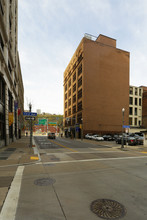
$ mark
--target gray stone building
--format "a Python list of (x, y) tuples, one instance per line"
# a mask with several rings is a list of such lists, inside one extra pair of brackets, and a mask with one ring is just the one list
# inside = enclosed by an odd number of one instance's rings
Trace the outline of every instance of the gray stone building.
[(23, 126), (23, 119), (24, 97), (24, 93), (23, 82), (21, 73), (21, 69), (19, 60), (18, 47), (18, 0), (0, 0), (0, 147), (7, 145), (21, 136), (21, 130)]

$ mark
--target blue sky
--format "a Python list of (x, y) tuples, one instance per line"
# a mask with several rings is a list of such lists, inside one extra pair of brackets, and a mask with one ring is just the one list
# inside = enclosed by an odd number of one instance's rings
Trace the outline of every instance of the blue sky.
[(24, 92), (25, 109), (28, 109), (28, 103), (32, 102), (34, 112), (37, 108), (42, 110), (40, 111), (55, 114), (63, 114), (63, 74), (71, 58), (85, 33), (88, 33), (97, 36), (101, 34), (111, 37), (117, 40), (117, 48), (119, 48), (130, 52), (130, 84), (136, 86), (147, 85), (147, 45), (146, 41), (147, 37), (147, 0), (73, 0), (19, 0), (18, 14), (18, 46), (25, 93)]

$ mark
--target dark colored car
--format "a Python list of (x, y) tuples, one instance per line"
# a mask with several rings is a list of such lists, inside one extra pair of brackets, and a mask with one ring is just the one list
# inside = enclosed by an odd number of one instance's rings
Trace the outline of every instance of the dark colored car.
[(144, 137), (141, 136), (137, 138), (137, 144), (139, 145), (143, 145), (144, 141)]
[[(116, 139), (116, 143), (118, 144), (122, 144), (122, 135), (118, 136)], [(123, 144), (126, 144), (127, 142), (127, 136), (124, 136), (123, 139)]]
[(105, 141), (113, 141), (114, 140), (113, 136), (109, 135), (104, 135), (103, 137)]
[(137, 143), (137, 138), (133, 137), (132, 138), (131, 136), (127, 138), (127, 141), (128, 145), (133, 145), (131, 146), (137, 145), (138, 141)]
[(48, 139), (55, 139), (55, 133), (48, 133)]

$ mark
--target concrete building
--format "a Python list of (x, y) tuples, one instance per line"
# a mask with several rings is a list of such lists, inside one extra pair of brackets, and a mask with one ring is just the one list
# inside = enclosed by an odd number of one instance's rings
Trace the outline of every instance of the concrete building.
[(106, 36), (102, 35), (95, 39), (89, 35), (85, 35), (81, 41), (66, 69), (64, 73), (64, 127), (65, 135), (70, 135), (78, 137), (87, 133), (97, 133), (101, 134), (110, 133), (117, 133), (122, 131), (122, 109), (125, 108), (124, 120), (124, 124), (128, 125), (129, 121), (129, 64), (130, 56), (129, 52), (116, 48), (116, 40)]
[(142, 86), (143, 91), (142, 106), (142, 123), (143, 127), (147, 129), (147, 87)]
[(13, 141), (17, 138), (21, 136), (21, 129), (23, 126), (23, 99), (24, 93), (23, 84), (20, 65), (19, 61), (18, 48), (18, 7), (18, 0), (12, 0), (8, 1), (0, 0), (0, 147), (8, 144)]
[(143, 88), (141, 87), (130, 86), (129, 97), (129, 125), (132, 127), (141, 127), (142, 125), (142, 100), (143, 92)]

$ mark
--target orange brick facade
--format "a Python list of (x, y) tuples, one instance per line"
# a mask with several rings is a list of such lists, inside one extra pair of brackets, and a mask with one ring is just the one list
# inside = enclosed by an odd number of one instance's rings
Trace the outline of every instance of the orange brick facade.
[(122, 108), (125, 108), (125, 117), (124, 124), (128, 125), (129, 121), (129, 52), (124, 51), (116, 48), (116, 40), (99, 34), (99, 37), (94, 41), (85, 37), (82, 40), (74, 54), (64, 73), (64, 125), (65, 133), (68, 133), (78, 137), (87, 133), (96, 133), (100, 134), (111, 133), (117, 133), (122, 131)]

